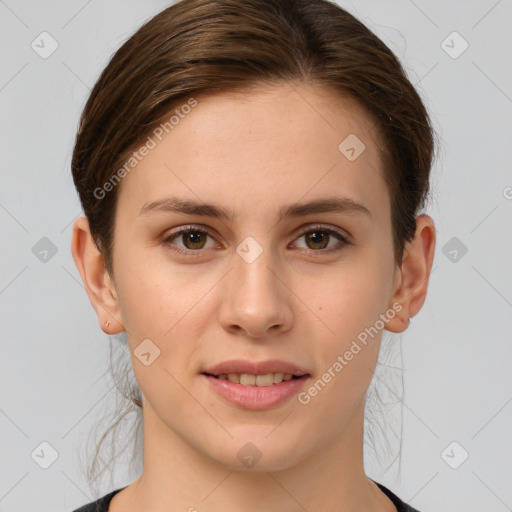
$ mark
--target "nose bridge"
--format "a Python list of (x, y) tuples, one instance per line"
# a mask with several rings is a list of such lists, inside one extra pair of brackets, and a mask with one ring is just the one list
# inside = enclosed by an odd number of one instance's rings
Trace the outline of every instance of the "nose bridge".
[(291, 312), (286, 301), (285, 292), (286, 288), (275, 275), (279, 266), (278, 262), (272, 256), (271, 250), (264, 247), (252, 237), (248, 237), (237, 246), (234, 258), (234, 269), (229, 274), (229, 290), (223, 305), (221, 319), (225, 328), (242, 328), (248, 335), (256, 337), (265, 336), (268, 330), (276, 325), (283, 327), (291, 321)]
[(271, 250), (267, 247), (264, 247), (252, 237), (247, 237), (244, 241), (240, 243), (236, 250), (237, 254), (233, 278), (235, 282), (236, 292), (239, 301), (248, 303), (254, 301), (263, 301), (258, 306), (259, 309), (265, 302), (270, 307), (275, 306), (276, 294), (279, 293), (275, 275), (270, 269), (274, 266)]
[(235, 265), (234, 278), (237, 284), (237, 291), (248, 296), (252, 296), (262, 293), (272, 295), (276, 294), (276, 278), (273, 272), (269, 271), (273, 266), (272, 262), (271, 251), (267, 249), (252, 259), (254, 249), (250, 248), (247, 254), (252, 256), (248, 261), (242, 256), (238, 255), (238, 260)]

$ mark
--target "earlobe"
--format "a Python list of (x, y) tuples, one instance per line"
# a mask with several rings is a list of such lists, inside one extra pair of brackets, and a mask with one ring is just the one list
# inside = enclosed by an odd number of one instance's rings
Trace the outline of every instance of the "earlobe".
[(97, 314), (100, 327), (108, 334), (116, 334), (124, 330), (117, 295), (114, 284), (105, 267), (103, 258), (95, 244), (91, 233), (87, 217), (82, 216), (74, 222), (71, 249), (74, 260), (81, 277), (90, 301)]
[(386, 330), (393, 332), (402, 332), (407, 329), (411, 318), (418, 313), (425, 302), (435, 249), (436, 232), (433, 219), (424, 213), (416, 218), (416, 228), (414, 238), (406, 244), (400, 269), (398, 269), (394, 292), (390, 304), (399, 303), (401, 307), (395, 317), (386, 324)]

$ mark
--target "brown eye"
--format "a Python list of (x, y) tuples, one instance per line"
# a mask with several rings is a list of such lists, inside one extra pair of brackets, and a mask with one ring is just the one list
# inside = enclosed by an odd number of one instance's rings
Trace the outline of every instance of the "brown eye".
[[(337, 231), (323, 227), (315, 227), (302, 233), (298, 239), (304, 238), (305, 245), (299, 248), (307, 249), (316, 252), (330, 252), (339, 250), (345, 246), (351, 244), (347, 238)], [(338, 243), (332, 243), (334, 239), (338, 239)]]
[(323, 249), (327, 246), (329, 241), (330, 235), (324, 231), (312, 231), (305, 235), (306, 245), (309, 242), (313, 245), (309, 248), (318, 249)]
[[(187, 227), (185, 227), (164, 238), (163, 243), (172, 246), (172, 249), (178, 252), (187, 253), (187, 251), (196, 252), (209, 247), (206, 247), (208, 237), (212, 238), (208, 231), (202, 229)], [(181, 241), (182, 245), (177, 244), (176, 241)]]
[(203, 232), (195, 231), (190, 231), (185, 233), (181, 233), (182, 240), (187, 249), (200, 249), (204, 246), (206, 239), (208, 235)]
[[(206, 230), (189, 226), (178, 228), (179, 229), (162, 239), (163, 243), (176, 252), (191, 256), (200, 256), (203, 249), (207, 249), (215, 246), (215, 238)], [(347, 238), (338, 231), (320, 226), (302, 232), (297, 240), (303, 238), (305, 242), (302, 246), (298, 246), (299, 248), (322, 254), (338, 251), (351, 243)], [(208, 247), (208, 238), (213, 239)]]

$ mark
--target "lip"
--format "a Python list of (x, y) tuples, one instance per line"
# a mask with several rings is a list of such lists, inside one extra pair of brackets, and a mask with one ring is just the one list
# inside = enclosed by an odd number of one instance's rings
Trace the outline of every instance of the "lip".
[[(263, 410), (276, 407), (285, 402), (298, 393), (305, 383), (311, 376), (307, 371), (294, 364), (284, 361), (275, 359), (265, 361), (231, 360), (216, 364), (206, 369), (201, 375), (206, 378), (211, 389), (230, 403), (240, 408), (252, 410)], [(245, 373), (255, 375), (263, 375), (271, 373), (293, 374), (296, 378), (269, 386), (247, 386), (229, 381), (218, 379), (213, 375), (227, 374), (232, 373)]]
[(219, 379), (210, 375), (202, 374), (202, 377), (207, 379), (211, 388), (230, 403), (240, 408), (252, 410), (263, 410), (278, 406), (285, 402), (298, 393), (310, 376), (306, 375), (266, 387), (252, 386), (248, 386)]
[(291, 363), (277, 359), (261, 361), (252, 361), (237, 359), (239, 360), (231, 360), (219, 363), (204, 370), (204, 373), (215, 375), (234, 373), (244, 373), (256, 375), (264, 375), (270, 373), (288, 373), (297, 376), (302, 376), (308, 374), (308, 372)]

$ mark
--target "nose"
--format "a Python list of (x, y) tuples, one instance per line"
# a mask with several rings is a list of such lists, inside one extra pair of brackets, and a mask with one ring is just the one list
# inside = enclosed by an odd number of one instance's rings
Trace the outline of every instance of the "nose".
[(286, 279), (282, 270), (272, 259), (269, 250), (264, 250), (256, 260), (249, 263), (237, 254), (234, 255), (234, 269), (227, 275), (219, 318), (222, 326), (229, 333), (256, 339), (265, 339), (285, 332), (291, 328), (293, 321), (293, 313), (290, 301), (293, 299), (293, 293), (286, 284)]

